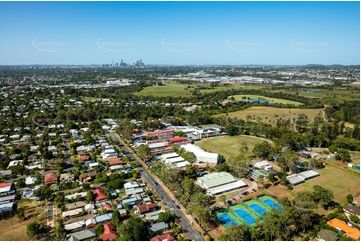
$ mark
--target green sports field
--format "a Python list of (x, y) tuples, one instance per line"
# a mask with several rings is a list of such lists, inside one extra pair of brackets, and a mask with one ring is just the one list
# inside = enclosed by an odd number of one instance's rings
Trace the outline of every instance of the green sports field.
[(242, 144), (246, 144), (249, 149), (249, 153), (251, 153), (254, 146), (258, 143), (265, 141), (264, 139), (259, 138), (252, 136), (242, 135), (237, 136), (222, 136), (209, 138), (196, 142), (196, 146), (197, 145), (206, 150), (210, 152), (214, 152), (223, 155), (226, 159), (233, 158), (239, 155), (239, 151), (242, 145)]

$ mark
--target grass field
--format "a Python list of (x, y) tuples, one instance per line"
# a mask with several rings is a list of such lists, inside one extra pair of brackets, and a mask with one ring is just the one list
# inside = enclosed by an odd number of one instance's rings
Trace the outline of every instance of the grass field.
[(258, 99), (269, 100), (267, 101), (283, 104), (288, 104), (296, 106), (304, 105), (302, 103), (294, 101), (292, 101), (284, 99), (272, 98), (263, 96), (255, 95), (234, 95), (229, 97), (230, 98), (235, 98), (235, 100), (240, 100), (245, 98), (254, 99)]
[(297, 118), (299, 114), (305, 114), (309, 120), (313, 120), (317, 115), (323, 116), (323, 109), (307, 109), (285, 108), (280, 108), (260, 106), (253, 106), (243, 110), (228, 113), (219, 115), (226, 115), (229, 117), (247, 120), (248, 118), (252, 121), (262, 122), (268, 124), (275, 125), (277, 119), (281, 118), (285, 120), (295, 118)]
[(16, 215), (11, 218), (0, 220), (0, 241), (24, 241), (32, 239), (27, 235), (27, 224), (33, 221), (36, 221), (40, 223), (44, 223), (45, 221), (44, 215), (39, 217), (39, 214), (43, 212), (43, 208), (38, 206), (36, 201), (23, 200), (18, 203), (18, 208), (24, 208), (25, 215), (26, 219), (22, 220), (18, 219)]
[(252, 85), (230, 84), (221, 84), (214, 87), (211, 87), (210, 83), (185, 84), (178, 83), (174, 81), (168, 81), (162, 86), (155, 85), (146, 87), (140, 91), (135, 93), (136, 95), (147, 96), (155, 96), (159, 97), (170, 96), (189, 97), (194, 89), (198, 87), (199, 88), (199, 92), (203, 94), (207, 93), (211, 93), (219, 91), (223, 91), (239, 89), (247, 90), (250, 89), (263, 89), (266, 87), (259, 85)]
[(339, 87), (332, 90), (330, 89), (302, 89), (298, 91), (297, 90), (298, 95), (307, 97), (312, 98), (318, 98), (335, 97), (340, 100), (359, 100), (360, 96), (359, 91), (358, 89), (353, 87), (349, 88), (341, 88)]
[(205, 87), (209, 87), (206, 89), (202, 89), (199, 91), (203, 94), (204, 93), (210, 93), (219, 91), (236, 90), (242, 89), (243, 90), (255, 89), (256, 90), (264, 89), (267, 87), (263, 85), (251, 85), (233, 84), (221, 84), (215, 87), (210, 87), (210, 85), (208, 84), (200, 84), (200, 86)]
[(239, 151), (242, 144), (246, 144), (247, 145), (249, 149), (249, 153), (251, 153), (255, 145), (264, 141), (264, 140), (256, 137), (239, 135), (240, 136), (224, 136), (214, 137), (206, 139), (196, 142), (196, 144), (205, 150), (209, 151), (210, 152), (214, 152), (220, 154), (226, 158), (226, 159), (233, 158), (234, 158), (239, 155)]
[(346, 197), (349, 193), (355, 196), (360, 193), (360, 177), (358, 174), (345, 170), (329, 165), (324, 168), (317, 171), (321, 174), (318, 177), (308, 180), (304, 183), (295, 186), (293, 190), (289, 190), (283, 186), (278, 186), (269, 188), (269, 192), (273, 195), (281, 197), (287, 196), (288, 197), (293, 198), (297, 192), (304, 191), (311, 191), (314, 185), (319, 185), (329, 189), (333, 191), (335, 200), (341, 204), (341, 205), (345, 204), (347, 200)]
[(0, 220), (0, 240), (3, 241), (25, 241), (30, 240), (29, 236), (27, 234), (26, 227), (30, 220), (26, 221), (22, 221), (17, 218), (18, 217), (14, 217), (11, 219)]
[(175, 83), (166, 83), (165, 85), (161, 86), (155, 85), (146, 87), (142, 90), (139, 92), (134, 93), (137, 95), (144, 96), (156, 96), (158, 97), (171, 96), (186, 97), (191, 95), (191, 89), (187, 89), (188, 85)]

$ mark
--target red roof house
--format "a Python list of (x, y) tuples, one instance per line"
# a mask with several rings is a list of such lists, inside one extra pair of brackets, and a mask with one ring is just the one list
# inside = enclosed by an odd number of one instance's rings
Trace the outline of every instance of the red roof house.
[(124, 161), (118, 157), (112, 157), (108, 159), (108, 162), (110, 166), (122, 164), (124, 164)]
[(175, 241), (175, 239), (172, 233), (173, 232), (169, 232), (165, 233), (161, 235), (156, 236), (151, 239), (151, 241)]
[(12, 185), (14, 185), (10, 182), (2, 182), (4, 183), (0, 183), (0, 193), (5, 193), (3, 194), (10, 192), (12, 189)]
[(141, 214), (149, 212), (155, 210), (155, 209), (157, 206), (157, 204), (153, 203), (151, 204), (145, 204), (137, 205), (136, 207), (138, 212)]
[(103, 190), (104, 189), (96, 188), (98, 189), (93, 189), (92, 192), (95, 196), (96, 195), (95, 201), (101, 201), (106, 199), (106, 196)]
[(53, 173), (49, 173), (44, 176), (44, 181), (46, 184), (50, 184), (55, 183), (57, 182), (58, 178), (57, 174)]
[(114, 225), (110, 222), (105, 224), (104, 223), (103, 229), (104, 227), (104, 233), (100, 235), (100, 238), (104, 241), (115, 240), (117, 235), (115, 229)]
[(85, 154), (80, 154), (78, 157), (80, 161), (85, 162), (83, 161), (87, 161), (91, 158), (90, 157), (89, 155), (84, 153)]
[(3, 182), (1, 183), (0, 184), (0, 188), (11, 187), (12, 185), (12, 183), (10, 182)]
[(112, 210), (112, 208), (110, 204), (106, 202), (103, 202), (102, 204), (102, 208), (108, 211)]

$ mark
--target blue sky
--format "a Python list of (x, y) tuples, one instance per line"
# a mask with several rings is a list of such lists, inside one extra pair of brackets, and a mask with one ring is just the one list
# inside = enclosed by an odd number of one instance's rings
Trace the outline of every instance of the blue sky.
[(146, 64), (298, 64), (360, 64), (360, 41), (359, 2), (109, 2), (105, 3), (95, 2), (0, 2), (0, 64), (102, 64), (123, 59), (130, 63), (141, 57)]

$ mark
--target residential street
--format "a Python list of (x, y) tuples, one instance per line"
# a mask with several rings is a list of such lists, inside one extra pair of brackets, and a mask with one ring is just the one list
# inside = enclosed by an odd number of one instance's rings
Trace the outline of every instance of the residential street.
[(196, 241), (203, 241), (204, 239), (199, 233), (191, 224), (189, 220), (189, 215), (185, 214), (176, 203), (175, 201), (171, 199), (167, 192), (159, 184), (156, 180), (147, 170), (144, 166), (144, 162), (141, 162), (139, 158), (134, 154), (132, 150), (128, 149), (128, 148), (121, 138), (115, 133), (110, 133), (110, 135), (113, 140), (117, 140), (125, 146), (121, 148), (125, 150), (135, 159), (141, 163), (143, 167), (139, 169), (142, 179), (161, 197), (162, 201), (167, 205), (173, 214), (180, 218), (181, 224), (183, 228), (187, 230), (187, 233), (190, 239)]

